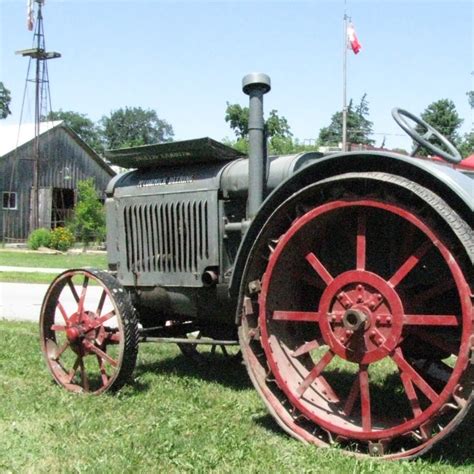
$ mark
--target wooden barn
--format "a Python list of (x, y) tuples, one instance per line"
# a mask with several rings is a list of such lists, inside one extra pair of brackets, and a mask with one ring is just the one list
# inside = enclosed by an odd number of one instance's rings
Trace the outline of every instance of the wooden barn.
[[(39, 186), (38, 201), (40, 227), (53, 228), (63, 225), (67, 219), (71, 217), (77, 198), (78, 181), (93, 177), (98, 193), (103, 197), (108, 182), (115, 174), (109, 165), (72, 130), (62, 122), (47, 122), (41, 124), (39, 139), (40, 156), (39, 165)], [(2, 199), (2, 206), (0, 210), (0, 239), (4, 242), (26, 240), (32, 228), (31, 211), (33, 203), (32, 192), (34, 169), (34, 124), (26, 124), (20, 127), (9, 125), (0, 127), (0, 195)]]

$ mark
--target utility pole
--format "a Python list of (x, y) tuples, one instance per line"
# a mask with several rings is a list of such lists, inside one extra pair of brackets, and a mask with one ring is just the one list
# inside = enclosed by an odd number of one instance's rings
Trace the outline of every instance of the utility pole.
[[(30, 232), (40, 227), (39, 210), (40, 163), (40, 144), (39, 140), (41, 119), (43, 111), (47, 108), (51, 109), (49, 89), (49, 79), (47, 67), (47, 60), (61, 57), (60, 53), (46, 51), (42, 9), (45, 0), (35, 0), (37, 7), (37, 16), (33, 41), (33, 48), (24, 50), (17, 51), (16, 53), (29, 58), (29, 63), (26, 81), (35, 83), (35, 114), (34, 119), (35, 123), (34, 132), (35, 130), (33, 161), (33, 179), (31, 201), (30, 228)], [(34, 80), (28, 77), (32, 60), (35, 60), (35, 71)]]
[[(347, 24), (348, 18), (345, 7), (343, 21), (344, 32), (343, 33), (343, 97), (342, 120), (342, 151), (345, 152), (347, 151), (347, 91), (346, 93), (347, 87), (346, 88), (347, 80), (347, 45), (348, 47), (347, 38)], [(346, 1), (345, 4), (346, 7)]]

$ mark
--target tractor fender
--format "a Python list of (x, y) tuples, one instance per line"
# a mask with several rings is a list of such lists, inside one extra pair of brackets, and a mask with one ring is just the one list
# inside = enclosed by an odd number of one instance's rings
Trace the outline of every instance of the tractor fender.
[(384, 172), (403, 177), (430, 190), (446, 201), (472, 228), (473, 221), (474, 185), (473, 180), (444, 162), (439, 163), (387, 152), (367, 152), (353, 153), (338, 153), (313, 161), (283, 182), (268, 195), (262, 205), (257, 215), (249, 227), (242, 241), (238, 251), (229, 287), (229, 293), (232, 298), (238, 297), (241, 280), (249, 253), (261, 230), (267, 220), (278, 206), (295, 193), (308, 186), (331, 177), (352, 172)]

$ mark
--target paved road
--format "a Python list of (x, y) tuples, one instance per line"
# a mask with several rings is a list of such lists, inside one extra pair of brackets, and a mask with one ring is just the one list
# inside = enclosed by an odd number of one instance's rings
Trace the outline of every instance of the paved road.
[[(0, 282), (0, 319), (31, 321), (38, 322), (43, 299), (49, 285), (43, 284), (17, 283), (8, 283)], [(87, 291), (87, 295), (85, 305), (95, 309), (99, 300), (102, 288), (98, 286), (90, 286)], [(61, 302), (69, 314), (75, 311), (77, 305), (69, 291), (64, 291), (61, 297)], [(76, 291), (80, 292), (79, 287)]]
[(0, 282), (0, 319), (32, 321), (39, 321), (39, 315), (43, 298), (49, 285), (41, 284), (19, 283), (6, 283)]
[(40, 273), (57, 274), (62, 273), (66, 269), (54, 268), (39, 268), (29, 267), (7, 266), (0, 266), (0, 272), (4, 271), (5, 272), (11, 272), (34, 273)]

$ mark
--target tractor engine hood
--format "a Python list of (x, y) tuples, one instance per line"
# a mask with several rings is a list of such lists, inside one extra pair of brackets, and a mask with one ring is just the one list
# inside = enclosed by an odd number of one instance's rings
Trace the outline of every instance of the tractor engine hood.
[[(245, 196), (248, 192), (248, 176), (249, 160), (245, 155), (230, 147), (208, 138), (107, 151), (106, 158), (114, 165), (132, 170), (117, 176), (111, 180), (106, 190), (107, 196), (130, 196), (174, 193), (195, 190), (220, 190), (226, 196)], [(312, 152), (269, 157), (268, 161), (269, 165), (266, 174), (266, 192), (269, 192), (294, 173), (316, 159), (322, 157), (321, 153)]]

